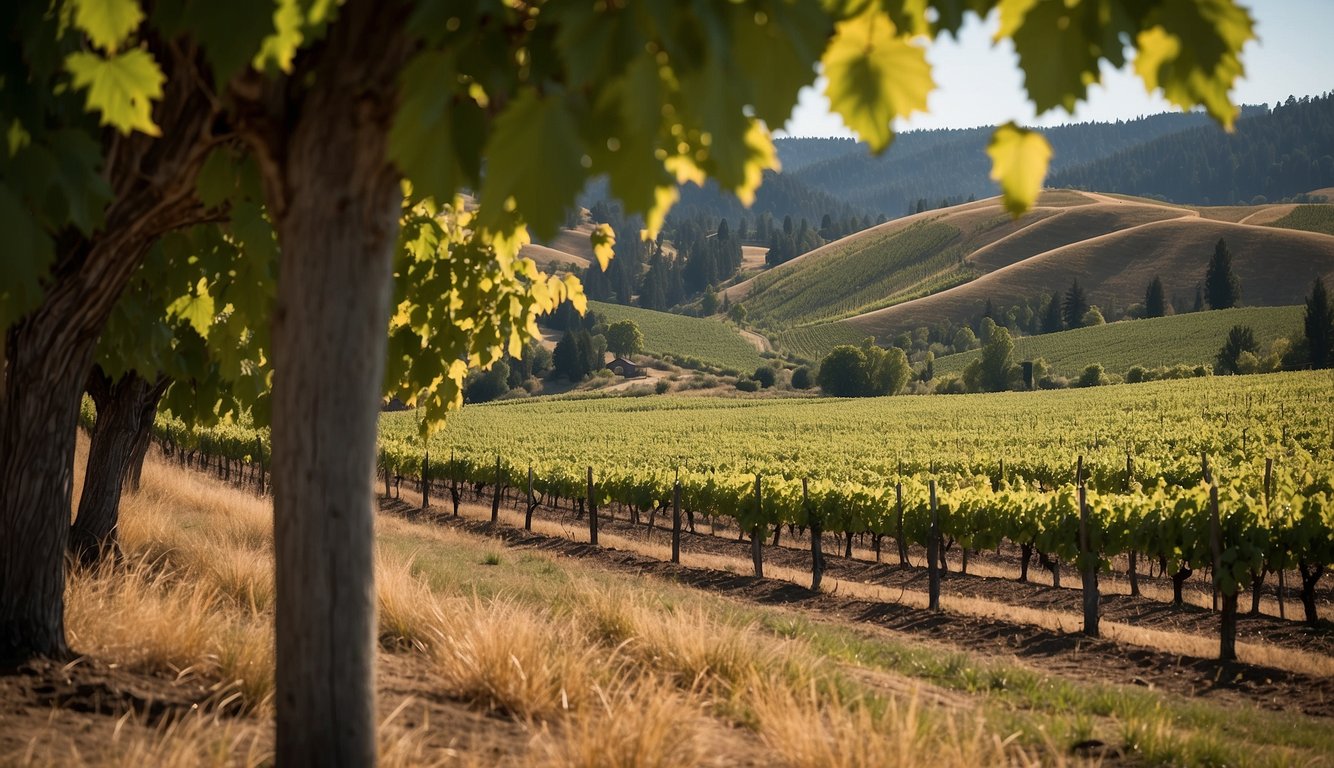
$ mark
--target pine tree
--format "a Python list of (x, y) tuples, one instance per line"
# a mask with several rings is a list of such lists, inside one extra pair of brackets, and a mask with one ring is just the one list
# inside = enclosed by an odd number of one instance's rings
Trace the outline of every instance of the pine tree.
[(1317, 278), (1314, 283), (1311, 295), (1307, 298), (1304, 320), (1305, 337), (1308, 345), (1312, 368), (1319, 369), (1334, 367), (1334, 314), (1332, 314), (1327, 292), (1322, 278)]
[(1061, 307), (1061, 297), (1059, 292), (1054, 292), (1046, 306), (1046, 313), (1041, 328), (1041, 333), (1052, 333), (1061, 331), (1063, 328), (1063, 319)]
[(1232, 257), (1224, 240), (1220, 238), (1216, 246), (1206, 272), (1205, 281), (1205, 291), (1209, 307), (1216, 310), (1235, 307), (1240, 299), (1240, 285), (1238, 279), (1232, 270)]
[(1067, 328), (1077, 328), (1081, 326), (1084, 315), (1088, 310), (1089, 306), (1086, 293), (1076, 278), (1066, 293), (1062, 307), (1062, 316)]
[(1148, 318), (1155, 318), (1165, 316), (1165, 302), (1164, 289), (1160, 278), (1157, 275), (1149, 285), (1146, 294), (1144, 304), (1144, 316)]

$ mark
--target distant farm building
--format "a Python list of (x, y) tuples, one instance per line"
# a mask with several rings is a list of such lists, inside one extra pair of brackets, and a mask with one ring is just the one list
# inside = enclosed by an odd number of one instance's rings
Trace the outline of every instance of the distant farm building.
[(606, 367), (614, 373), (627, 378), (636, 378), (645, 376), (646, 373), (643, 367), (631, 361), (619, 356), (617, 356), (607, 363)]

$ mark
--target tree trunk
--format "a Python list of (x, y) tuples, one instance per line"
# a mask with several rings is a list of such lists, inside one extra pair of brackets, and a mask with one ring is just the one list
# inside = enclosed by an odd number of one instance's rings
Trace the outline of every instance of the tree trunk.
[(1251, 591), (1252, 603), (1250, 613), (1253, 616), (1258, 616), (1262, 612), (1260, 607), (1265, 573), (1263, 569), (1252, 572), (1252, 578)]
[(1028, 582), (1028, 572), (1033, 550), (1033, 543), (1023, 543), (1021, 546), (1021, 572), (1019, 580), (1022, 584)]
[(394, 85), (406, 54), (402, 6), (349, 0), (321, 43), (305, 51), (289, 81), (274, 91), (272, 78), (235, 82), (245, 134), (260, 155), (268, 209), (276, 224), (281, 254), (272, 339), (274, 363), (272, 433), (276, 579), (276, 763), (285, 766), (370, 766), (376, 760), (375, 632), (373, 473), (391, 291), (391, 271), (402, 198), (398, 172), (387, 157), (387, 137), (395, 106)]
[(81, 396), (93, 359), (96, 343), (112, 310), (150, 245), (163, 234), (206, 218), (195, 196), (197, 172), (217, 138), (210, 133), (215, 112), (197, 84), (209, 78), (184, 72), (195, 67), (193, 51), (182, 48), (161, 49), (150, 41), (167, 77), (163, 97), (152, 114), (163, 133), (158, 139), (138, 133), (110, 138), (105, 153), (104, 175), (109, 181), (113, 196), (94, 244), (71, 230), (60, 236), (42, 304), (4, 331), (3, 391), (0, 395), (0, 659), (17, 660), (38, 655), (59, 658), (69, 655), (63, 621), (66, 554), (70, 524), (75, 440)]
[(1312, 626), (1316, 626), (1318, 622), (1317, 610), (1315, 596), (1315, 590), (1317, 583), (1325, 571), (1325, 566), (1318, 564), (1308, 564), (1303, 562), (1298, 564), (1302, 580), (1302, 587), (1300, 596), (1304, 609), (1306, 623)]
[(93, 566), (107, 557), (120, 557), (117, 536), (119, 506), (123, 487), (132, 463), (136, 446), (151, 429), (151, 419), (157, 404), (168, 383), (164, 376), (151, 382), (134, 372), (127, 373), (114, 383), (98, 365), (89, 374), (87, 389), (96, 406), (97, 418), (90, 442), (83, 489), (76, 519), (70, 530), (69, 552), (83, 566)]
[(1219, 660), (1224, 661), (1233, 661), (1237, 660), (1236, 649), (1236, 637), (1238, 606), (1238, 593), (1235, 588), (1231, 593), (1224, 594), (1222, 600), (1222, 610), (1220, 632), (1220, 647)]
[(1189, 578), (1193, 572), (1191, 568), (1184, 565), (1172, 576), (1173, 588), (1173, 605), (1180, 606), (1183, 604), (1183, 587), (1185, 580)]

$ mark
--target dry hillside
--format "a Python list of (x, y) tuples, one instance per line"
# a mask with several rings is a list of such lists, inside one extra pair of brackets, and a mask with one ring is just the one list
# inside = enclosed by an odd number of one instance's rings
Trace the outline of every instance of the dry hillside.
[[(730, 299), (747, 303), (753, 321), (774, 328), (801, 328), (830, 339), (888, 334), (945, 320), (961, 321), (977, 313), (989, 298), (1000, 306), (1067, 288), (1077, 277), (1095, 304), (1124, 306), (1139, 301), (1154, 275), (1163, 278), (1168, 294), (1191, 298), (1219, 238), (1227, 240), (1246, 306), (1273, 306), (1299, 303), (1316, 276), (1334, 277), (1334, 236), (1267, 226), (1293, 210), (1291, 204), (1194, 208), (1123, 196), (1056, 190), (1043, 193), (1035, 210), (1016, 220), (1008, 218), (995, 198), (894, 220), (822, 247), (727, 290)], [(894, 236), (918, 224), (945, 225), (956, 233), (944, 247), (963, 255), (959, 263), (926, 276), (906, 269), (886, 273), (888, 292), (878, 306), (863, 294), (878, 252), (886, 262), (904, 257), (895, 251)], [(818, 293), (820, 306), (830, 306), (845, 296), (861, 309), (839, 321), (823, 323), (810, 305)], [(911, 285), (892, 284), (897, 273), (917, 282)], [(842, 271), (835, 266), (845, 261), (850, 268)]]

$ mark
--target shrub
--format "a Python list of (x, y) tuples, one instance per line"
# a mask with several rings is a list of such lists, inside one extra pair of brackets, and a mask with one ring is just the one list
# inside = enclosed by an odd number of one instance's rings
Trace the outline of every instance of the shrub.
[(762, 388), (769, 388), (775, 385), (776, 375), (774, 369), (768, 366), (760, 366), (755, 371), (752, 377)]
[(747, 377), (737, 378), (735, 386), (737, 390), (745, 392), (756, 392), (760, 388), (758, 382), (753, 379)]
[(805, 366), (801, 366), (794, 370), (791, 377), (791, 385), (794, 389), (803, 390), (810, 389), (814, 384), (814, 378), (809, 367)]
[(654, 386), (655, 393), (660, 395), (668, 392), (671, 388), (671, 383), (665, 379), (659, 379)]
[(1057, 375), (1048, 375), (1039, 379), (1037, 383), (1038, 387), (1045, 390), (1063, 389), (1070, 386), (1070, 382), (1066, 377)]
[(1107, 379), (1103, 367), (1100, 363), (1094, 363), (1085, 367), (1078, 379), (1078, 386), (1083, 387), (1088, 387), (1099, 386), (1107, 383)]
[(1148, 371), (1142, 366), (1137, 365), (1130, 368), (1125, 375), (1125, 381), (1132, 384), (1137, 383), (1141, 383), (1148, 380)]
[(963, 394), (968, 391), (963, 381), (959, 376), (952, 374), (946, 374), (935, 377), (935, 387), (934, 391), (938, 394)]

